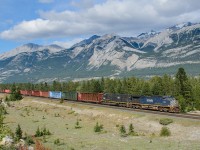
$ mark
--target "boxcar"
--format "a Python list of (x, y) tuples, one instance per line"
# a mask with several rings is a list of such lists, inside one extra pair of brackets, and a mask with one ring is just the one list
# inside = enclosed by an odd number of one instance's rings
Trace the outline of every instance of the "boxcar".
[(101, 103), (102, 102), (103, 94), (104, 93), (78, 93), (78, 99), (76, 100), (81, 101), (90, 102), (97, 103)]
[(78, 93), (76, 92), (63, 92), (62, 95), (63, 100), (64, 99), (71, 100), (75, 100), (76, 102)]
[(50, 98), (61, 99), (62, 97), (62, 92), (60, 91), (49, 91), (49, 96)]
[(40, 97), (44, 97), (48, 98), (49, 96), (49, 92), (47, 91), (40, 91)]
[(32, 96), (34, 96), (39, 97), (40, 95), (40, 91), (32, 91), (31, 97)]

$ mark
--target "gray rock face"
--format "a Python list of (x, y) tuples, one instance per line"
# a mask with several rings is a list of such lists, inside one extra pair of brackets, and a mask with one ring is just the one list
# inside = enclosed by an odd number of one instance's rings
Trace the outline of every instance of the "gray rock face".
[(200, 47), (200, 24), (185, 23), (173, 26), (166, 29), (161, 32), (152, 31), (147, 33), (143, 33), (136, 37), (123, 37), (113, 34), (109, 34), (101, 36), (95, 35), (74, 45), (70, 48), (66, 49), (56, 45), (42, 46), (31, 43), (24, 45), (4, 54), (0, 55), (0, 82), (42, 82), (44, 81), (49, 82), (57, 79), (61, 81), (84, 78), (89, 78), (105, 76), (109, 77), (113, 76), (117, 76), (121, 77), (134, 75), (143, 77), (155, 75), (170, 74), (174, 74), (178, 67), (184, 67), (186, 71), (193, 75), (198, 75), (200, 72)]

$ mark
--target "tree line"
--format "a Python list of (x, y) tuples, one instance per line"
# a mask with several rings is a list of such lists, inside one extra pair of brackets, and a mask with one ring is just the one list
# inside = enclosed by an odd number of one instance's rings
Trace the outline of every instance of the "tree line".
[[(148, 96), (157, 95), (164, 96), (169, 95), (174, 96), (177, 100), (178, 98), (182, 111), (186, 111), (196, 109), (200, 110), (200, 77), (188, 77), (184, 69), (185, 68), (179, 68), (175, 76), (164, 75), (162, 76), (155, 76), (149, 79), (145, 79), (133, 77), (123, 78), (124, 79), (114, 78), (115, 79), (108, 78), (94, 79), (85, 81), (73, 82), (74, 81), (64, 82), (54, 81), (50, 84), (45, 82), (43, 83), (35, 83), (37, 84), (29, 83), (15, 83), (15, 86), (20, 88), (22, 90), (28, 90), (57, 91), (69, 92), (72, 91), (86, 92), (97, 93), (99, 92), (110, 93), (129, 94), (141, 96), (140, 95)], [(14, 84), (0, 84), (0, 89), (11, 89)]]

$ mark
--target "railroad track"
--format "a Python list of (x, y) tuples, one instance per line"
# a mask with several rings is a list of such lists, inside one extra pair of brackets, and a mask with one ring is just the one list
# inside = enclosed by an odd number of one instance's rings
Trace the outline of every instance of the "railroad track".
[[(163, 112), (150, 110), (140, 109), (134, 109), (132, 108), (120, 107), (107, 105), (103, 104), (105, 105), (100, 104), (85, 102), (76, 101), (68, 100), (69, 101), (64, 100), (64, 102), (73, 103), (77, 103), (85, 105), (100, 107), (110, 108), (118, 110), (128, 111), (141, 112), (160, 115), (167, 116), (176, 117), (183, 118), (192, 119), (199, 120), (200, 122), (200, 115), (196, 114), (192, 114), (180, 113), (175, 113)], [(52, 100), (54, 99), (44, 98), (44, 100), (50, 101), (48, 100)], [(34, 98), (36, 97), (30, 96)], [(42, 98), (41, 96), (40, 98)]]
[[(78, 103), (89, 105), (100, 107), (104, 107), (109, 108), (121, 110), (131, 111), (140, 112), (155, 114), (166, 116), (169, 116), (182, 118), (195, 119), (200, 121), (200, 115), (194, 114), (189, 114), (179, 113), (175, 113), (163, 112), (150, 110), (140, 109), (135, 109), (131, 108), (121, 107), (106, 105), (95, 104), (91, 103), (80, 102)], [(75, 103), (77, 102), (73, 102), (71, 103)], [(69, 102), (71, 102), (70, 100)]]
[[(134, 109), (132, 108), (120, 107), (107, 105), (103, 104), (105, 105), (100, 104), (102, 105), (99, 104), (86, 102), (75, 101), (69, 100), (67, 101), (63, 101), (66, 102), (73, 103), (77, 103), (85, 105), (94, 106), (101, 107), (110, 108), (118, 110), (133, 111), (137, 112), (141, 112), (155, 114), (166, 116), (170, 116), (174, 117), (185, 118), (191, 119), (200, 120), (200, 115), (194, 114), (177, 113), (175, 113), (163, 112), (150, 110), (140, 109)], [(46, 100), (51, 100), (47, 98)]]

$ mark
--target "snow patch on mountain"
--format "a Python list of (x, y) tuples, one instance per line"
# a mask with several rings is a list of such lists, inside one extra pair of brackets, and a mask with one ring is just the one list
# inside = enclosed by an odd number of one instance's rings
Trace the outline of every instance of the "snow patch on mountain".
[(31, 71), (31, 69), (29, 68), (25, 68), (23, 72), (26, 72), (24, 73)]
[(194, 25), (193, 23), (189, 22), (182, 22), (184, 23), (177, 24), (168, 28), (169, 30), (173, 30), (173, 31), (181, 29), (185, 27), (191, 26)]
[(146, 39), (154, 36), (160, 33), (153, 30), (149, 31), (151, 32), (141, 33), (141, 34), (137, 36), (137, 38), (142, 39)]

